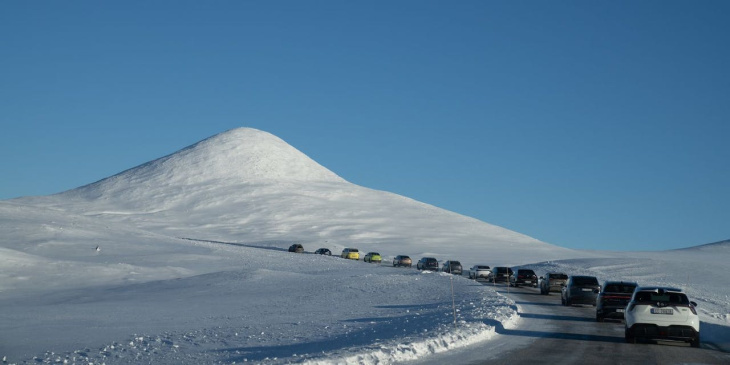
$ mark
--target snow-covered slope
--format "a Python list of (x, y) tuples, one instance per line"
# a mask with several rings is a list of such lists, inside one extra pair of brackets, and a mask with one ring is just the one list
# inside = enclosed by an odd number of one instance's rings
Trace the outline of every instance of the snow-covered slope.
[(323, 245), (337, 252), (345, 247), (354, 246), (364, 250), (376, 250), (387, 256), (406, 254), (416, 257), (426, 255), (463, 260), (466, 265), (483, 261), (495, 264), (515, 264), (543, 259), (577, 257), (585, 255), (539, 241), (531, 237), (387, 192), (373, 190), (347, 182), (272, 134), (249, 128), (239, 128), (219, 134), (180, 151), (86, 186), (48, 197), (22, 198), (16, 201), (124, 224), (169, 236), (283, 247), (294, 241), (302, 243), (311, 251)]

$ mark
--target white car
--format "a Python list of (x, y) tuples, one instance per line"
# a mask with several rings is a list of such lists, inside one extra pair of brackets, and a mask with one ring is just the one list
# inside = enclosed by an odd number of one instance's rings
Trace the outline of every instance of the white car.
[(700, 323), (696, 309), (697, 304), (689, 299), (681, 289), (665, 287), (638, 287), (634, 292), (624, 314), (625, 320), (625, 338), (627, 343), (636, 343), (637, 339), (648, 340), (668, 340), (689, 342), (692, 347), (700, 347)]
[(469, 270), (469, 278), (472, 279), (481, 279), (479, 278), (486, 279), (491, 274), (491, 270), (489, 266), (485, 265), (473, 265)]

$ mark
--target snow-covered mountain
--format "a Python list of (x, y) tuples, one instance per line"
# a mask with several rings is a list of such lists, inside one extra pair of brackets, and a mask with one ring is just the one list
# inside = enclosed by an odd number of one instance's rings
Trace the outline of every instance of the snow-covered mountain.
[(386, 255), (408, 254), (416, 257), (426, 255), (464, 260), (467, 264), (482, 260), (497, 264), (517, 264), (521, 262), (505, 261), (508, 257), (524, 257), (524, 263), (540, 259), (576, 257), (576, 253), (509, 230), (391, 193), (369, 189), (347, 182), (277, 137), (265, 132), (248, 128), (238, 128), (214, 136), (174, 153), (85, 186), (48, 197), (20, 198), (20, 202), (119, 223), (169, 236), (282, 247), (292, 242), (302, 242), (309, 251), (322, 246), (337, 252), (343, 247), (354, 246), (364, 250), (377, 250)]

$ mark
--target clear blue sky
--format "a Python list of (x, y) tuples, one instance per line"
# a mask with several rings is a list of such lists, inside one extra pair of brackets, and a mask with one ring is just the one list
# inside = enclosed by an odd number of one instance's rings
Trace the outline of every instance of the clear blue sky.
[(348, 181), (364, 186), (394, 192), (566, 247), (587, 249), (654, 250), (691, 246), (730, 238), (730, 4), (726, 1), (277, 1), (10, 1), (0, 1), (0, 199), (52, 194), (84, 185), (170, 153), (225, 130), (245, 126), (272, 132)]

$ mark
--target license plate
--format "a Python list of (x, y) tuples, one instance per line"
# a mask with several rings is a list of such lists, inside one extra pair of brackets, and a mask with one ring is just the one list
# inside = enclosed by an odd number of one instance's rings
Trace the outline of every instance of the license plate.
[(669, 308), (652, 308), (651, 311), (652, 314), (661, 314), (672, 315), (673, 313), (673, 309)]
[(587, 292), (592, 292), (593, 290), (594, 289), (586, 288), (582, 288), (582, 291)]
[(617, 309), (616, 312), (620, 313), (624, 313), (625, 310), (623, 309)]
[(530, 284), (533, 282), (531, 281), (525, 281), (526, 284)]

